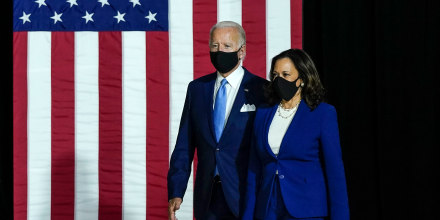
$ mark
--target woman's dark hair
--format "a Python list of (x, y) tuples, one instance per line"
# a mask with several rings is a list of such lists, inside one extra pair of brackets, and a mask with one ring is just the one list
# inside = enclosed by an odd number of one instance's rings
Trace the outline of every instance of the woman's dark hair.
[(264, 88), (266, 97), (269, 104), (272, 105), (278, 103), (281, 99), (276, 93), (273, 88), (273, 84), (274, 74), (273, 74), (275, 63), (280, 59), (285, 58), (289, 58), (293, 63), (299, 74), (299, 78), (301, 79), (304, 84), (301, 90), (301, 96), (305, 101), (308, 106), (312, 109), (316, 108), (320, 103), (324, 101), (325, 90), (320, 81), (318, 73), (314, 64), (312, 60), (308, 54), (304, 51), (300, 49), (289, 49), (282, 52), (273, 58), (271, 63), (270, 74), (270, 82), (266, 84)]

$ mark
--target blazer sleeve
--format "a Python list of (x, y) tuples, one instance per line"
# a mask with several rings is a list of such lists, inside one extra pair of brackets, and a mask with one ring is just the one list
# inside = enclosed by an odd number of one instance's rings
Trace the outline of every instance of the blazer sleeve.
[[(256, 202), (256, 199), (260, 183), (262, 166), (256, 151), (256, 136), (254, 132), (253, 132), (250, 149), (249, 162), (248, 166), (247, 185), (245, 197), (245, 202), (243, 216), (242, 220), (254, 220), (254, 214)], [(255, 120), (255, 124), (256, 122), (259, 120)]]
[(191, 127), (191, 121), (190, 117), (191, 107), (191, 102), (192, 82), (188, 86), (185, 102), (181, 118), (180, 125), (175, 147), (170, 160), (170, 167), (168, 173), (167, 179), (168, 195), (168, 200), (176, 197), (183, 198), (184, 194), (186, 190), (189, 177), (191, 173), (191, 167), (194, 155), (195, 149), (193, 142), (193, 135)]
[(329, 106), (330, 108), (326, 109), (321, 125), (321, 137), (322, 153), (324, 165), (324, 170), (326, 174), (326, 179), (328, 187), (328, 203), (330, 219), (333, 220), (349, 220), (349, 214), (348, 199), (347, 192), (345, 174), (342, 158), (339, 135), (336, 110), (333, 106)]

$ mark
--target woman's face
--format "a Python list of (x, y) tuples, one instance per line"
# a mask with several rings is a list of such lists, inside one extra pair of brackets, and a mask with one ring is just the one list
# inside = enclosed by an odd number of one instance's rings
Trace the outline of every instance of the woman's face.
[[(297, 79), (299, 75), (298, 72), (293, 63), (289, 58), (282, 58), (278, 60), (275, 63), (273, 71), (274, 79), (277, 77), (281, 77), (287, 80), (288, 81), (292, 82)], [(300, 79), (295, 83), (298, 88), (301, 82), (301, 79)]]

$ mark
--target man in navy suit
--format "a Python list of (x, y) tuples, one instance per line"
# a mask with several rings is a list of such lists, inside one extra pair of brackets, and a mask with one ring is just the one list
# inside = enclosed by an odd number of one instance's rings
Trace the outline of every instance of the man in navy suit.
[(209, 45), (211, 61), (217, 71), (208, 75), (199, 78), (189, 83), (175, 148), (171, 157), (168, 178), (169, 218), (175, 220), (175, 213), (180, 207), (186, 189), (195, 150), (197, 148), (198, 163), (194, 191), (194, 214), (196, 219), (239, 219), (243, 205), (245, 189), (250, 140), (256, 108), (263, 102), (263, 84), (267, 81), (252, 74), (240, 65), (246, 54), (246, 43), (245, 32), (239, 24), (230, 21), (218, 22), (211, 28)]

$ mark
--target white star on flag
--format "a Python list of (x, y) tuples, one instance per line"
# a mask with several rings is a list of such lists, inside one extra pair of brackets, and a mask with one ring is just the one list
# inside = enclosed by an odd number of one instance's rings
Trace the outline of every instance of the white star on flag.
[(81, 18), (84, 18), (86, 21), (86, 25), (88, 22), (89, 21), (95, 22), (94, 21), (92, 17), (94, 14), (94, 13), (89, 14), (87, 10), (86, 12), (86, 15)]
[(58, 15), (56, 11), (55, 10), (54, 15), (55, 16), (49, 17), (54, 20), (54, 24), (56, 24), (57, 20), (58, 21), (62, 22), (61, 17), (63, 13), (59, 14)]
[(42, 5), (47, 6), (45, 2), (45, 0), (36, 0), (38, 1), (34, 1), (39, 4), (39, 9), (41, 6)]
[(27, 14), (24, 12), (23, 11), (23, 16), (19, 18), (19, 19), (23, 20), (23, 24), (25, 24), (26, 21), (31, 22), (29, 18), (31, 14)]
[(137, 5), (141, 5), (139, 1), (141, 0), (130, 0), (128, 1), (133, 3), (133, 8)]
[(73, 7), (73, 5), (77, 5), (78, 7), (77, 0), (67, 0), (68, 3), (70, 3), (70, 7)]
[(104, 7), (104, 5), (110, 5), (108, 2), (108, 0), (98, 0), (98, 2), (99, 2), (103, 5), (100, 7)]
[(124, 17), (126, 13), (121, 14), (119, 13), (121, 12), (117, 11), (118, 14), (115, 16), (113, 17), (118, 20), (117, 22), (118, 24), (121, 20), (125, 22), (125, 21)]
[(148, 22), (151, 23), (151, 21), (157, 21), (155, 18), (155, 17), (157, 13), (152, 14), (150, 10), (149, 12), (149, 15), (144, 18), (146, 18), (150, 21)]

